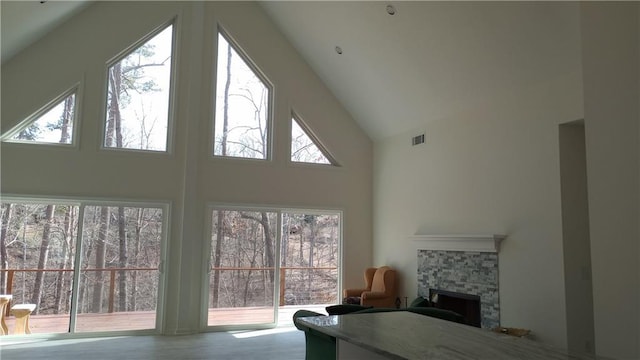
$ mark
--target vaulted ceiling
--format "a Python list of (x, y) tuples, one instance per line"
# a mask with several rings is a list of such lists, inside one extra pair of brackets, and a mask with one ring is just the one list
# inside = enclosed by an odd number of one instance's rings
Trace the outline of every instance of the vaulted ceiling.
[[(572, 2), (470, 2), (292, 1), (261, 1), (260, 5), (370, 137), (375, 140), (420, 128), (427, 122), (454, 118), (459, 114), (472, 112), (476, 108), (499, 103), (503, 97), (514, 92), (526, 94), (526, 90), (580, 68), (579, 4)], [(1, 1), (2, 63), (88, 5), (89, 1), (3, 1)]]

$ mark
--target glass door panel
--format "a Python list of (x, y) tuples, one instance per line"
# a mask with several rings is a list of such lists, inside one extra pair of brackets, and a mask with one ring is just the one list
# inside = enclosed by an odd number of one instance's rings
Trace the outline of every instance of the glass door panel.
[(303, 305), (321, 305), (322, 312), (327, 304), (338, 304), (338, 273), (340, 238), (340, 213), (315, 213), (308, 211), (306, 212), (291, 212), (283, 213), (283, 225), (280, 262), (280, 305), (296, 306)]
[(131, 330), (156, 329), (156, 309), (158, 301), (163, 220), (163, 212), (161, 208), (112, 206), (85, 206), (82, 240), (82, 262), (80, 266), (79, 287), (76, 324), (75, 332)]
[(274, 293), (275, 283), (275, 256), (277, 229), (277, 213), (265, 211), (247, 211), (215, 209), (212, 212), (210, 268), (207, 325), (212, 326), (231, 325), (266, 324), (275, 323)]
[[(3, 202), (0, 207), (0, 217), (2, 221), (0, 236), (0, 264), (3, 264), (0, 273), (0, 294), (9, 294), (13, 297), (7, 308), (17, 304), (31, 304), (35, 305), (29, 321), (31, 333), (69, 333), (71, 302), (73, 290), (73, 266), (75, 255), (75, 243), (77, 227), (78, 206), (65, 204), (42, 204), (11, 202)], [(7, 311), (6, 323), (10, 334), (14, 334), (15, 318)]]

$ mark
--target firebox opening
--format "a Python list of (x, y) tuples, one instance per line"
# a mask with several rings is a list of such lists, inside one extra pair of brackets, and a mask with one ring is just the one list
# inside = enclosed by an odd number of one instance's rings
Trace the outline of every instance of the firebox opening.
[(479, 296), (429, 288), (429, 299), (433, 307), (453, 311), (463, 316), (466, 324), (477, 327), (481, 327), (481, 320), (480, 297)]

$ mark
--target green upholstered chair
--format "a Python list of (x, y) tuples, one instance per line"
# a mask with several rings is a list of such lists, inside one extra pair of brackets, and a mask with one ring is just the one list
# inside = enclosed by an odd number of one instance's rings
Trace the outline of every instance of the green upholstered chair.
[(323, 314), (307, 310), (299, 310), (294, 313), (293, 318), (294, 326), (305, 333), (305, 360), (336, 360), (336, 340), (335, 338), (300, 324), (296, 322), (296, 319), (301, 317), (324, 316)]

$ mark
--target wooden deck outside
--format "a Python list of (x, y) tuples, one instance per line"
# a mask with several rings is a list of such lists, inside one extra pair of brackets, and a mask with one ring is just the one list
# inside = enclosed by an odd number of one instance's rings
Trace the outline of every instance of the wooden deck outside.
[[(149, 311), (144, 312), (121, 312), (94, 314), (78, 314), (76, 321), (76, 333), (139, 330), (155, 329), (156, 313)], [(208, 324), (212, 326), (217, 325), (243, 325), (273, 322), (274, 316), (273, 308), (267, 307), (249, 307), (247, 308), (226, 308), (209, 310)], [(63, 315), (31, 315), (29, 322), (32, 334), (68, 333), (69, 323), (69, 314)], [(278, 326), (292, 326), (292, 314), (299, 309), (305, 309), (323, 313), (326, 305), (298, 305), (296, 306), (285, 306), (279, 307), (279, 317)], [(15, 327), (13, 316), (7, 316), (6, 321), (11, 336)]]

